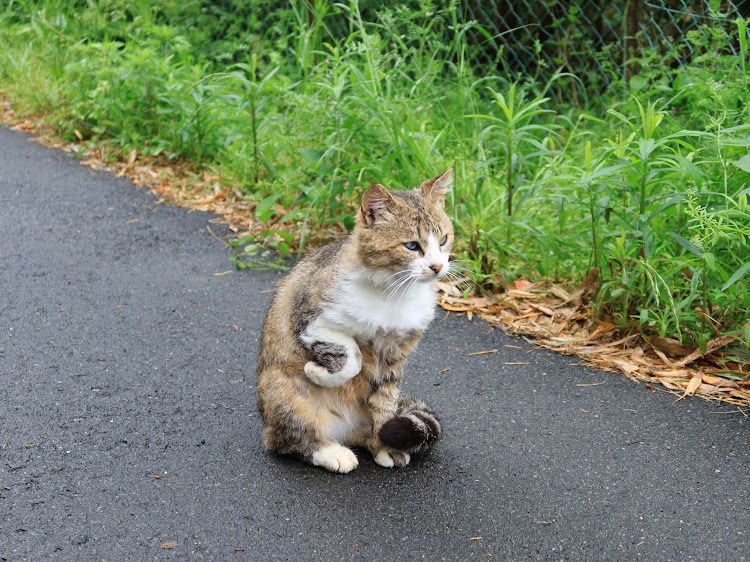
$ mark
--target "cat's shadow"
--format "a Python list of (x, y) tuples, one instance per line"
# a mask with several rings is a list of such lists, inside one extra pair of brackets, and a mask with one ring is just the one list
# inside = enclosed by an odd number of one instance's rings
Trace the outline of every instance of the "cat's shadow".
[(358, 467), (346, 474), (340, 474), (329, 471), (321, 467), (314, 466), (300, 461), (291, 456), (265, 451), (262, 457), (269, 465), (292, 476), (305, 478), (344, 479), (352, 479), (357, 480), (366, 477), (370, 479), (384, 477), (388, 479), (402, 475), (412, 475), (416, 472), (425, 473), (438, 472), (448, 464), (449, 460), (438, 450), (433, 450), (425, 454), (412, 455), (409, 464), (404, 467), (385, 468), (377, 464), (368, 450), (356, 447), (352, 449), (359, 462)]

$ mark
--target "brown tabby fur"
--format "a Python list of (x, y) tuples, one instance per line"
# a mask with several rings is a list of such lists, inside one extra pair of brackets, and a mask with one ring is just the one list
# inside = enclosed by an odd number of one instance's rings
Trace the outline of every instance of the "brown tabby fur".
[[(406, 360), (421, 338), (424, 329), (388, 330), (374, 326), (369, 334), (352, 334), (362, 361), (359, 373), (337, 386), (322, 386), (313, 382), (304, 372), (308, 362), (329, 366), (330, 372), (339, 367), (348, 356), (335, 346), (321, 341), (308, 346), (300, 337), (321, 312), (342, 298), (342, 283), (356, 272), (394, 273), (408, 267), (420, 254), (403, 247), (406, 241), (417, 240), (425, 249), (430, 232), (447, 238), (441, 249), (446, 259), (453, 242), (453, 228), (444, 210), (444, 197), (452, 183), (452, 169), (410, 191), (389, 191), (377, 184), (366, 190), (352, 235), (311, 254), (299, 263), (280, 284), (264, 325), (258, 365), (258, 405), (264, 423), (263, 442), (267, 450), (290, 455), (335, 472), (348, 472), (357, 466), (356, 456), (342, 445), (367, 448), (382, 466), (405, 466), (409, 461), (410, 453), (428, 449), (440, 435), (440, 424), (430, 409), (419, 401), (400, 397), (400, 388)], [(401, 437), (402, 427), (420, 421), (423, 434)], [(382, 443), (381, 432), (391, 444), (401, 442), (405, 444), (400, 450)], [(439, 272), (434, 277), (418, 283), (431, 287)], [(398, 419), (399, 412), (411, 412), (409, 419)], [(425, 325), (433, 315), (427, 310)], [(377, 291), (386, 291), (384, 283)]]

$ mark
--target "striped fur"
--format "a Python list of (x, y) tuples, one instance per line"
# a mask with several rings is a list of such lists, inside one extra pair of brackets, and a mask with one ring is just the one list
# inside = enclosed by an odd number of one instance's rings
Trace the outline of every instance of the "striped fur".
[(379, 432), (380, 441), (386, 446), (411, 453), (427, 452), (441, 436), (442, 430), (439, 420), (434, 411), (421, 401), (411, 398), (400, 399), (397, 414), (384, 423)]
[(377, 464), (388, 467), (408, 465), (410, 454), (427, 451), (440, 436), (440, 424), (432, 410), (418, 400), (399, 397), (405, 363), (434, 315), (436, 293), (434, 283), (449, 270), (448, 258), (453, 242), (453, 228), (444, 210), (444, 198), (452, 183), (451, 169), (411, 191), (388, 191), (378, 184), (366, 190), (352, 235), (314, 252), (300, 262), (280, 284), (265, 321), (258, 364), (258, 405), (264, 424), (263, 441), (266, 448), (342, 474), (357, 467), (356, 455), (346, 446), (367, 448)]

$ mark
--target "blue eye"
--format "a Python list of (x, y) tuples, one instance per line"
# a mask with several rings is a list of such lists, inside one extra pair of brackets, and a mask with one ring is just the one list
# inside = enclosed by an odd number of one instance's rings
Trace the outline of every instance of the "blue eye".
[(408, 241), (410, 242), (404, 242), (404, 246), (409, 250), (413, 251), (417, 251), (420, 250), (420, 246), (418, 242), (412, 241)]

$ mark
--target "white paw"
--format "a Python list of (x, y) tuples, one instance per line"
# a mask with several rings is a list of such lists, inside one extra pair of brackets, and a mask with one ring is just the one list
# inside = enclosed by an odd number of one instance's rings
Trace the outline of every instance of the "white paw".
[(358, 460), (351, 450), (343, 446), (334, 443), (322, 447), (316, 451), (313, 455), (312, 461), (314, 465), (322, 467), (332, 472), (343, 473), (348, 473), (358, 466)]
[(375, 462), (382, 467), (391, 468), (395, 466), (400, 467), (406, 466), (410, 461), (410, 457), (409, 453), (399, 451), (392, 449), (384, 448), (377, 453), (374, 457)]
[(329, 375), (328, 371), (323, 367), (309, 360), (304, 367), (304, 371), (307, 377), (314, 383), (321, 386), (329, 386), (326, 383), (327, 376)]
[(340, 386), (357, 374), (356, 372), (354, 373), (342, 371), (331, 373), (323, 367), (309, 360), (304, 367), (304, 371), (307, 377), (314, 383), (320, 386), (329, 387), (335, 387)]

